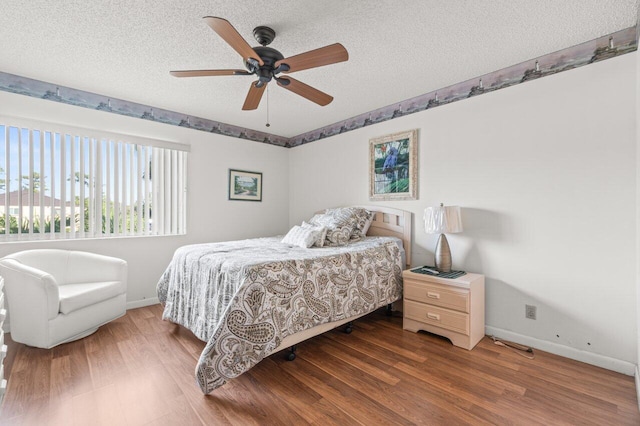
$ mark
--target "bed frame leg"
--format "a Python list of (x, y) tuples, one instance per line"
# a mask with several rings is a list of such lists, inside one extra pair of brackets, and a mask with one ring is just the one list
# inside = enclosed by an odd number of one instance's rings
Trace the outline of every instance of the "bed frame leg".
[(346, 334), (350, 334), (353, 330), (353, 322), (348, 322), (345, 327), (344, 330), (344, 331)]
[(297, 347), (297, 345), (294, 345), (290, 347), (289, 352), (286, 356), (286, 360), (291, 361), (295, 360), (296, 356), (295, 351), (296, 353)]
[(392, 304), (388, 304), (387, 303), (385, 312), (386, 316), (392, 316)]

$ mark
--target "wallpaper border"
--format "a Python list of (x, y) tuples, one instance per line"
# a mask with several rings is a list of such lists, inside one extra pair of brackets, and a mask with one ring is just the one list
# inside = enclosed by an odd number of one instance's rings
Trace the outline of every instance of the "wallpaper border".
[(284, 147), (294, 147), (389, 120), (494, 91), (632, 52), (637, 50), (639, 29), (637, 25), (632, 27), (502, 69), (396, 103), (314, 130), (289, 138), (203, 118), (188, 116), (184, 114), (54, 84), (6, 73), (0, 71), (0, 90), (4, 91), (147, 120)]
[(287, 146), (293, 147), (367, 126), (487, 93), (529, 81), (611, 58), (637, 50), (636, 26), (635, 26), (596, 39), (499, 70), (399, 102), (291, 138)]

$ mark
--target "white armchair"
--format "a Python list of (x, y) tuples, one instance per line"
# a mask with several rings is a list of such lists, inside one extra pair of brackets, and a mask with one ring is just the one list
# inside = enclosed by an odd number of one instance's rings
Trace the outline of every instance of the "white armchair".
[(102, 325), (126, 314), (127, 262), (120, 259), (86, 252), (52, 249), (34, 249), (15, 253), (0, 259), (0, 276), (4, 277), (10, 328), (12, 340), (34, 347), (49, 348), (90, 335)]

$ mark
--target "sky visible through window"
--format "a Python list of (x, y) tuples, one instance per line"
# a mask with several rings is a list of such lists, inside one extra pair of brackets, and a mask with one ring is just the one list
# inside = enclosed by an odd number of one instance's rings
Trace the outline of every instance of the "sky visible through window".
[[(70, 195), (73, 191), (76, 195), (80, 194), (80, 184), (88, 188), (91, 168), (90, 148), (91, 140), (86, 137), (73, 136), (37, 130), (33, 130), (33, 145), (32, 150), (33, 169), (30, 174), (29, 130), (9, 126), (9, 153), (6, 148), (7, 126), (0, 126), (0, 186), (0, 194), (30, 188), (29, 175), (33, 176), (33, 189), (60, 200), (64, 184), (66, 202), (71, 202)], [(109, 175), (109, 200), (116, 201), (116, 173), (107, 173), (107, 166), (117, 155), (121, 168), (124, 167), (127, 171), (131, 169), (131, 160), (133, 160), (133, 168), (137, 174), (138, 162), (138, 149), (128, 150), (128, 144), (122, 144), (119, 150), (114, 143), (102, 143), (102, 191), (106, 191), (107, 176)], [(125, 180), (118, 183), (130, 188), (130, 173), (122, 173), (119, 177)], [(6, 159), (9, 154), (9, 174), (7, 175)], [(137, 199), (137, 188), (134, 184), (134, 198)], [(65, 171), (61, 173), (64, 160)], [(122, 201), (120, 193), (117, 201)], [(84, 159), (81, 163), (81, 152)], [(109, 164), (113, 170), (113, 164)]]

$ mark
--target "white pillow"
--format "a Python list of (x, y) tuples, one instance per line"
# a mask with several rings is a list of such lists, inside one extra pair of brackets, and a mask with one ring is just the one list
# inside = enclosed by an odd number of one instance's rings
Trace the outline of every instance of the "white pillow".
[(327, 234), (328, 230), (327, 228), (323, 226), (315, 225), (303, 221), (301, 226), (303, 227), (301, 228), (309, 228), (317, 230), (321, 231), (320, 232), (320, 234), (318, 238), (313, 244), (313, 246), (319, 247), (323, 247)]
[(312, 246), (318, 239), (321, 236), (322, 232), (320, 229), (314, 228), (304, 228), (301, 226), (295, 225), (285, 236), (282, 241), (283, 243), (300, 247), (304, 248), (308, 248)]

